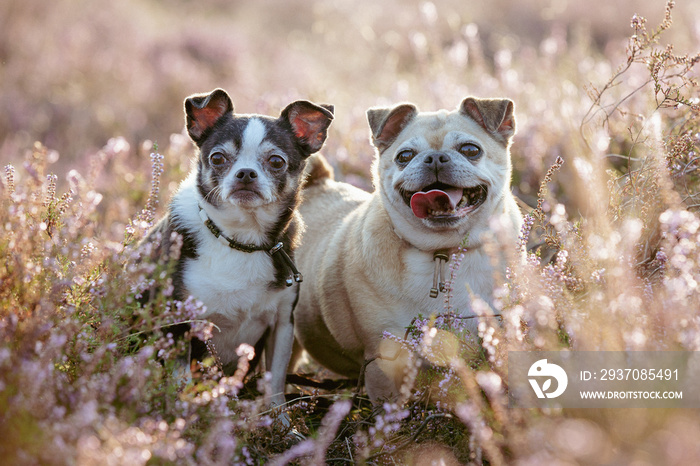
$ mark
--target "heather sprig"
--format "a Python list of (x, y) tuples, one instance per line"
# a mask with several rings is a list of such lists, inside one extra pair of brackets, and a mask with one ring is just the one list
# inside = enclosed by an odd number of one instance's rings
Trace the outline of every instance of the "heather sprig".
[(154, 152), (150, 153), (151, 167), (151, 189), (146, 202), (145, 206), (132, 222), (126, 226), (124, 244), (127, 245), (134, 241), (139, 235), (143, 235), (147, 230), (153, 226), (153, 222), (156, 216), (160, 193), (160, 183), (161, 177), (164, 172), (164, 166), (163, 162), (164, 156), (158, 153), (157, 145), (154, 145)]
[(15, 190), (14, 178), (15, 170), (13, 165), (9, 164), (5, 166), (5, 187), (9, 195), (13, 194)]

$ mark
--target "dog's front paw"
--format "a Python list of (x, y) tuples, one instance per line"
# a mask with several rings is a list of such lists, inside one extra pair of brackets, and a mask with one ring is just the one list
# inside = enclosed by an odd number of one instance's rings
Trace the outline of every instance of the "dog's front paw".
[(193, 379), (192, 374), (190, 367), (188, 363), (188, 358), (184, 357), (178, 357), (174, 365), (172, 372), (172, 379), (176, 382), (177, 387), (182, 388), (186, 386), (191, 383)]
[(277, 437), (284, 446), (287, 449), (307, 439), (292, 422), (291, 418), (287, 412), (280, 412), (277, 416), (274, 421), (273, 429)]
[(293, 426), (287, 433), (284, 438), (286, 444), (289, 446), (296, 445), (307, 438)]

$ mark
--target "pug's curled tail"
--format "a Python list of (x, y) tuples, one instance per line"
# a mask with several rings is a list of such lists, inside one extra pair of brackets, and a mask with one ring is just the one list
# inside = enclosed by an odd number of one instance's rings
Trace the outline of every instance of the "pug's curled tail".
[(334, 179), (334, 172), (332, 167), (322, 155), (317, 153), (309, 157), (305, 171), (305, 179), (302, 188), (306, 188), (315, 184), (317, 184), (326, 179)]

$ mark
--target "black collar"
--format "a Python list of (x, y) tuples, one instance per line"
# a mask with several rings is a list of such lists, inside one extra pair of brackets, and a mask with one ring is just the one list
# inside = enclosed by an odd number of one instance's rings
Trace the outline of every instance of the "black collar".
[(200, 218), (204, 224), (215, 237), (221, 242), (231, 248), (240, 251), (250, 253), (258, 251), (269, 251), (274, 247), (267, 245), (263, 245), (259, 246), (254, 244), (248, 244), (240, 243), (224, 234), (220, 228), (210, 219), (205, 211), (199, 203), (198, 205)]
[(291, 276), (286, 279), (285, 284), (290, 287), (294, 282), (301, 283), (303, 280), (303, 276), (297, 269), (293, 261), (284, 249), (284, 243), (280, 241), (271, 246), (264, 244), (259, 246), (254, 244), (243, 244), (225, 235), (219, 227), (210, 219), (205, 211), (199, 203), (198, 205), (200, 218), (209, 231), (221, 242), (232, 249), (248, 253), (251, 253), (263, 251), (272, 257), (278, 252), (284, 262), (291, 271)]

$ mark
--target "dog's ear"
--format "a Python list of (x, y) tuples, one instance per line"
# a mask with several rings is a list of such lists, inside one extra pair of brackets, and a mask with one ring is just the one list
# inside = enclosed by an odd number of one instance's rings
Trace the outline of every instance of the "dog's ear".
[(290, 104), (281, 112), (280, 119), (286, 124), (290, 125), (296, 139), (303, 152), (309, 155), (316, 152), (322, 148), (327, 136), (327, 130), (333, 119), (334, 106), (326, 104), (318, 105), (308, 101), (300, 100)]
[(382, 152), (394, 142), (398, 135), (418, 112), (417, 107), (411, 104), (401, 104), (391, 108), (370, 108), (367, 112), (367, 116), (372, 135), (372, 143)]
[(209, 131), (222, 116), (233, 112), (233, 105), (231, 100), (227, 93), (222, 89), (216, 89), (208, 94), (201, 94), (193, 95), (187, 98), (184, 103), (186, 118), (186, 124), (188, 132), (193, 141), (199, 145)]
[(473, 119), (488, 131), (501, 143), (506, 144), (515, 133), (514, 103), (509, 99), (480, 99), (469, 97), (461, 102), (460, 111)]

